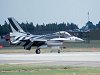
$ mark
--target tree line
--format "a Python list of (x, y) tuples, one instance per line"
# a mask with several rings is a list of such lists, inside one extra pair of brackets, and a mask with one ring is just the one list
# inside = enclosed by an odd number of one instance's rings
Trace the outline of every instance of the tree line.
[[(32, 34), (49, 34), (54, 32), (63, 31), (73, 32), (80, 31), (86, 31), (91, 30), (89, 31), (93, 30), (100, 29), (100, 21), (95, 25), (91, 22), (89, 20), (86, 24), (86, 25), (79, 29), (78, 25), (73, 23), (66, 23), (62, 22), (64, 23), (61, 23), (57, 24), (59, 23), (54, 23), (44, 24), (44, 23), (40, 25), (39, 24), (35, 25), (34, 26), (33, 22), (28, 23), (27, 21), (27, 23), (23, 23), (23, 21), (20, 25), (24, 31), (28, 32)], [(5, 21), (3, 25), (0, 25), (0, 34), (1, 36), (6, 34), (10, 34), (8, 33), (12, 32), (10, 25), (10, 24)]]
[[(44, 22), (42, 25), (36, 24), (38, 25), (33, 25), (33, 23), (32, 22), (28, 23), (29, 22), (25, 23), (22, 22), (20, 25), (25, 32), (28, 32), (32, 34), (48, 34), (53, 32), (62, 31), (66, 31), (73, 30), (74, 31), (80, 28), (77, 27), (79, 26), (73, 23), (66, 23), (68, 24), (64, 23), (64, 22), (59, 24), (55, 23), (44, 24)], [(4, 25), (0, 25), (0, 35), (10, 34), (8, 33), (12, 32), (10, 25), (11, 24), (9, 24), (5, 21)]]

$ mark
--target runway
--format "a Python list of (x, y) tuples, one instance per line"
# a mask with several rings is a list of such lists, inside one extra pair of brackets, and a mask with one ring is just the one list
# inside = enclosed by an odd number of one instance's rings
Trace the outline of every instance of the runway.
[(100, 52), (67, 52), (65, 53), (59, 53), (61, 54), (55, 53), (48, 53), (34, 54), (21, 53), (17, 54), (0, 54), (0, 64), (25, 64), (29, 63), (36, 64), (40, 64), (55, 65), (61, 65), (76, 66), (89, 66), (96, 67), (100, 67)]

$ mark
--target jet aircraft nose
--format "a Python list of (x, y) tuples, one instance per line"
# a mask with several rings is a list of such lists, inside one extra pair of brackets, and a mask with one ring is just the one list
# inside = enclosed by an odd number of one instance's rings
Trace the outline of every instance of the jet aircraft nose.
[(78, 42), (83, 42), (84, 40), (80, 38), (76, 38), (74, 39)]

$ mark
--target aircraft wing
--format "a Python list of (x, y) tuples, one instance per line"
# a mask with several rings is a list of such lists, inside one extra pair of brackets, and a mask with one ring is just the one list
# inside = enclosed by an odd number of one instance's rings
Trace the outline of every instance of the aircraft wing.
[(47, 40), (41, 39), (29, 39), (25, 40), (19, 40), (21, 41), (20, 45), (24, 46), (24, 49), (29, 50), (30, 50), (32, 46), (34, 46), (38, 47), (45, 44)]

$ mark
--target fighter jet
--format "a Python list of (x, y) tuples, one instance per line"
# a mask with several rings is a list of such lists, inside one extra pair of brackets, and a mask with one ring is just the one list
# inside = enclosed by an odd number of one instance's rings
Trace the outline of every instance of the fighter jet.
[(19, 23), (12, 17), (9, 17), (8, 20), (9, 20), (12, 31), (12, 33), (10, 33), (11, 39), (11, 43), (15, 45), (20, 45), (25, 47), (23, 48), (27, 50), (31, 50), (32, 45), (33, 46), (36, 47), (35, 53), (38, 54), (40, 54), (41, 50), (40, 52), (40, 47), (45, 45), (45, 46), (53, 48), (57, 48), (58, 49), (58, 53), (60, 53), (60, 48), (63, 44), (65, 42), (83, 42), (84, 40), (80, 38), (70, 35), (68, 32), (62, 31), (56, 32), (51, 34), (41, 35), (34, 35), (26, 32), (21, 28)]

